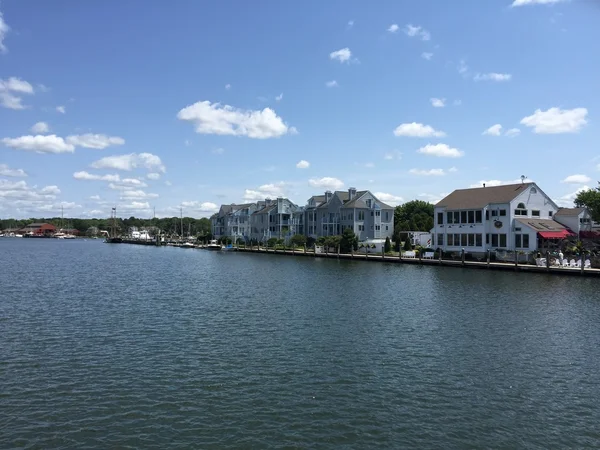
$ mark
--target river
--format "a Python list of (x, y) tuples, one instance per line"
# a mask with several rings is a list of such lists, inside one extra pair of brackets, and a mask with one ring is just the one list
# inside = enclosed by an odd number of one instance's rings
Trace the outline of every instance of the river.
[(597, 279), (450, 268), (205, 251), (192, 249), (144, 247), (95, 241), (0, 238), (0, 448), (357, 448), (600, 448), (600, 297)]

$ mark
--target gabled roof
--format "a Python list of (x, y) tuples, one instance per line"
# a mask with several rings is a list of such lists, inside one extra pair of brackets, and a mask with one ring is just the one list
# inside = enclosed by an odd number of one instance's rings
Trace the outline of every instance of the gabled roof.
[(345, 208), (367, 208), (366, 203), (365, 202), (360, 200), (360, 196), (361, 197), (367, 193), (368, 191), (364, 190), (366, 191), (357, 191), (356, 194), (353, 199), (346, 202), (342, 207)]
[(537, 231), (561, 231), (566, 229), (566, 227), (559, 223), (553, 220), (549, 219), (537, 219), (519, 218), (514, 219), (523, 225), (527, 226)]
[(534, 184), (532, 183), (520, 183), (516, 184), (487, 187), (482, 187), (456, 190), (437, 203), (435, 207), (445, 207), (449, 209), (468, 209), (472, 208), (479, 209), (493, 203), (508, 203)]
[[(335, 191), (332, 195), (331, 200), (334, 196), (338, 198), (342, 204), (342, 205), (349, 200), (349, 193), (346, 191)], [(329, 202), (325, 202), (325, 196), (322, 196), (324, 202), (320, 205), (319, 204), (318, 208), (324, 208), (328, 206)]]
[(555, 214), (555, 216), (580, 216), (578, 215), (585, 211), (585, 208), (560, 208)]

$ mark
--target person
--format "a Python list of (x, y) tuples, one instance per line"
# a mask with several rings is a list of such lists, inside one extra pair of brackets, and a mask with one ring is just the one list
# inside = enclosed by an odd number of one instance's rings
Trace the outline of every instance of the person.
[(562, 267), (563, 263), (564, 254), (562, 252), (562, 250), (559, 250), (559, 263)]

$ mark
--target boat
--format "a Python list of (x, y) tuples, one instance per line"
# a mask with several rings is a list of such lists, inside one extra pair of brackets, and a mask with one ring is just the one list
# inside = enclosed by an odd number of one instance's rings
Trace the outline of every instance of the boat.
[(217, 240), (212, 239), (214, 240), (210, 240), (208, 245), (206, 247), (207, 250), (213, 250), (213, 251), (217, 250), (221, 251), (222, 247), (217, 241)]
[(180, 245), (183, 248), (195, 248), (195, 245), (191, 242), (185, 242)]
[(223, 251), (233, 251), (237, 249), (231, 244), (227, 244), (228, 245), (224, 245), (222, 248)]

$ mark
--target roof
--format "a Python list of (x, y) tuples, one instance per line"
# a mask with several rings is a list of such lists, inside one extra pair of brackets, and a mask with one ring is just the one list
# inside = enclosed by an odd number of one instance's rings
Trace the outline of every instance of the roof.
[[(342, 204), (343, 204), (348, 201), (349, 197), (349, 193), (346, 191), (335, 191), (332, 195), (332, 199), (335, 195), (339, 199)], [(318, 208), (325, 207), (327, 206), (329, 202), (325, 202), (325, 196), (321, 196), (323, 197), (323, 204), (317, 206)]]
[(519, 218), (514, 219), (520, 223), (539, 232), (548, 231), (559, 231), (566, 230), (566, 227), (559, 223), (553, 220), (549, 219), (539, 219)]
[(32, 224), (28, 224), (23, 228), (27, 228), (32, 227), (30, 228), (36, 227), (40, 227), (46, 225), (54, 226), (48, 223), (30, 223)]
[(445, 207), (449, 209), (460, 209), (483, 208), (488, 205), (494, 203), (507, 203), (511, 201), (534, 183), (519, 183), (515, 184), (487, 187), (482, 187), (456, 190), (444, 198), (435, 205), (437, 207)]
[(560, 208), (555, 214), (555, 216), (580, 216), (578, 215), (585, 211), (585, 208)]
[(367, 208), (367, 206), (365, 202), (359, 199), (369, 191), (357, 191), (356, 194), (353, 199), (347, 202), (342, 206), (345, 208)]

